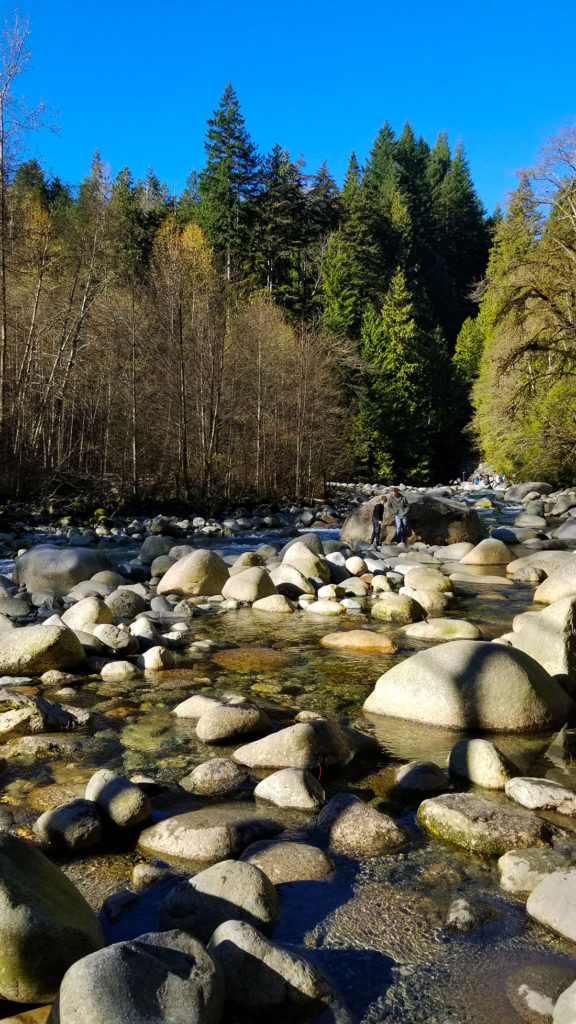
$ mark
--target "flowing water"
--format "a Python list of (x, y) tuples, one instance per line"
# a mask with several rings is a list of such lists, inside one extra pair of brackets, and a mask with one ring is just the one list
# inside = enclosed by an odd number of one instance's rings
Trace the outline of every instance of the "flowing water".
[[(360, 614), (332, 619), (305, 613), (274, 617), (246, 609), (204, 616), (193, 621), (194, 639), (209, 639), (245, 649), (244, 664), (224, 668), (207, 654), (189, 671), (164, 673), (124, 683), (106, 683), (94, 676), (69, 702), (102, 714), (94, 736), (70, 735), (64, 748), (11, 757), (2, 779), (0, 815), (11, 814), (21, 834), (27, 835), (39, 812), (82, 792), (95, 767), (107, 766), (126, 774), (142, 773), (165, 783), (174, 783), (210, 756), (227, 756), (237, 747), (210, 747), (197, 741), (194, 721), (175, 718), (170, 709), (191, 694), (242, 693), (258, 701), (278, 724), (291, 724), (297, 712), (304, 709), (338, 717), (374, 736), (378, 745), (355, 759), (342, 774), (322, 778), (328, 797), (346, 788), (400, 819), (411, 838), (402, 852), (360, 863), (337, 856), (335, 872), (322, 881), (280, 886), (282, 917), (273, 938), (299, 946), (334, 979), (341, 1002), (319, 1020), (345, 1023), (512, 1024), (550, 1019), (541, 1013), (576, 976), (576, 948), (545, 931), (527, 918), (523, 901), (502, 895), (496, 865), (423, 835), (415, 819), (416, 804), (395, 804), (388, 792), (393, 768), (414, 759), (432, 760), (445, 766), (450, 749), (463, 734), (362, 713), (362, 705), (380, 675), (398, 661), (428, 646)], [(451, 614), (478, 623), (487, 639), (510, 629), (513, 616), (531, 607), (533, 586), (485, 584), (478, 572), (478, 583), (457, 584), (458, 603)], [(526, 773), (556, 779), (576, 789), (576, 731), (566, 728), (556, 735), (534, 737), (496, 736), (493, 741)], [(126, 889), (133, 864), (140, 859), (131, 842), (128, 848), (58, 861), (96, 909), (106, 897)], [(109, 906), (102, 918), (109, 942), (156, 929), (159, 903), (166, 890), (162, 888)], [(392, 634), (399, 648), (394, 656), (323, 648), (319, 639), (330, 631), (364, 626)], [(449, 932), (442, 926), (449, 905), (458, 895), (480, 899), (490, 908), (490, 921), (466, 936)], [(228, 555), (255, 548), (263, 537), (218, 546)], [(307, 837), (306, 818), (287, 821), (295, 837)], [(285, 656), (271, 665), (260, 649), (271, 648)], [(168, 800), (164, 810), (159, 802), (155, 817), (175, 811)], [(195, 805), (186, 795), (177, 810)], [(45, 697), (58, 700), (56, 690), (42, 690)], [(489, 575), (505, 575), (491, 567)]]

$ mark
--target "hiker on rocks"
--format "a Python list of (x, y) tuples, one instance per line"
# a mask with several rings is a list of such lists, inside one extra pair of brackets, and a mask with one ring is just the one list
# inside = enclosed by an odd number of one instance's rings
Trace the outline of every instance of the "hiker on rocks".
[(392, 497), (389, 499), (388, 506), (389, 513), (395, 516), (396, 530), (396, 539), (398, 543), (406, 543), (407, 533), (407, 515), (409, 507), (408, 501), (395, 486), (392, 491)]
[(372, 531), (371, 544), (378, 545), (380, 544), (380, 537), (383, 520), (385, 506), (387, 501), (387, 497), (384, 494), (375, 504), (372, 511)]

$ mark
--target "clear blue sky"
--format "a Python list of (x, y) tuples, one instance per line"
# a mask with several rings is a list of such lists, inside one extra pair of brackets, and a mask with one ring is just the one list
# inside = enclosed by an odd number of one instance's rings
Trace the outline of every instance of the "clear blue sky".
[[(20, 85), (32, 104), (41, 99), (59, 111), (59, 135), (44, 132), (31, 140), (31, 155), (37, 155), (49, 170), (75, 185), (87, 171), (95, 147), (115, 172), (127, 164), (135, 177), (144, 175), (150, 163), (170, 188), (182, 189), (191, 167), (202, 168), (205, 125), (229, 79), (236, 89), (250, 134), (262, 152), (279, 142), (296, 158), (301, 153), (312, 173), (325, 158), (332, 173), (341, 182), (352, 149), (364, 160), (379, 127), (388, 119), (398, 132), (406, 120), (432, 144), (439, 130), (447, 130), (452, 146), (463, 141), (478, 191), (489, 212), (515, 185), (514, 171), (531, 163), (545, 138), (576, 117), (576, 2), (567, 0), (409, 0), (402, 10), (399, 0), (183, 0), (20, 0), (19, 13), (30, 17), (32, 62)], [(2, 10), (10, 18), (13, 6), (3, 3)]]

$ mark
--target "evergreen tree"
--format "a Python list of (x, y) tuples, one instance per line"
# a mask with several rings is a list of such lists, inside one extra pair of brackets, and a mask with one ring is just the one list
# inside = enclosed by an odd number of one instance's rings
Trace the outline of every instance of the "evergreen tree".
[(287, 150), (276, 144), (271, 152), (263, 159), (261, 176), (262, 186), (255, 203), (255, 227), (252, 244), (252, 259), (259, 284), (282, 300), (290, 301), (288, 293), (298, 264), (298, 249), (302, 242), (302, 225), (304, 202), (303, 184), (299, 167), (291, 161)]
[(228, 282), (238, 280), (249, 249), (249, 234), (253, 213), (253, 200), (259, 188), (259, 169), (256, 149), (248, 134), (237, 97), (232, 85), (228, 83), (213, 117), (209, 119), (205, 145), (207, 161), (198, 181), (198, 218), (221, 264)]

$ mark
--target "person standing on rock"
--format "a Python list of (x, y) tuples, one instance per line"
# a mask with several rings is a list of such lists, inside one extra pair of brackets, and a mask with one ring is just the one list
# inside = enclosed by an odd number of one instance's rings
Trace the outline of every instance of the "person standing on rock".
[(371, 544), (378, 545), (380, 544), (380, 536), (383, 520), (385, 506), (388, 498), (384, 495), (374, 504), (372, 512), (372, 531)]
[(389, 513), (395, 516), (396, 532), (396, 539), (398, 543), (406, 543), (407, 533), (407, 515), (409, 507), (408, 501), (399, 491), (395, 486), (392, 491), (392, 496), (389, 501), (388, 505)]

